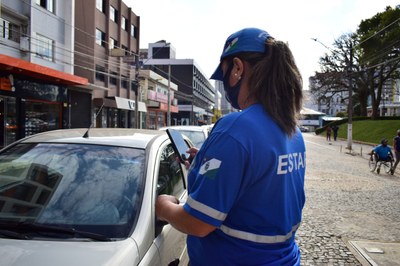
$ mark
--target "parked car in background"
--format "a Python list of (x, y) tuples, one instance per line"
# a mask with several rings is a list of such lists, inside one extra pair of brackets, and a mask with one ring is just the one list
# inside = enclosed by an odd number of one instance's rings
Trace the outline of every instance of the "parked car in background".
[(308, 127), (304, 126), (299, 126), (301, 132), (309, 132), (310, 131)]
[(193, 143), (195, 147), (200, 148), (208, 136), (211, 131), (212, 126), (208, 125), (197, 126), (183, 125), (181, 126), (175, 126), (163, 127), (158, 130), (160, 130), (164, 131), (168, 128), (170, 128), (174, 129), (178, 131), (182, 134), (187, 136)]
[(188, 265), (185, 241), (186, 236), (167, 224), (157, 221), (155, 215), (155, 200), (158, 194), (171, 194), (184, 202), (187, 196), (186, 187), (187, 169), (176, 160), (176, 155), (166, 132), (152, 130), (93, 128), (85, 136), (86, 129), (73, 129), (49, 131), (28, 137), (11, 144), (0, 151), (0, 250), (2, 266), (28, 265), (32, 266), (53, 265), (61, 266), (80, 265), (90, 266), (111, 265)]

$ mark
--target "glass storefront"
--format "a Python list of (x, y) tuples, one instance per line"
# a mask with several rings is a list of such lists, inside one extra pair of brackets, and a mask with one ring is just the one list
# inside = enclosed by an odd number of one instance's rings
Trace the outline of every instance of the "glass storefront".
[(154, 111), (150, 111), (149, 109), (148, 114), (148, 129), (156, 129), (156, 112)]
[(0, 147), (6, 146), (17, 140), (17, 131), (18, 129), (16, 111), (16, 102), (15, 98), (9, 97), (0, 97)]
[[(28, 136), (42, 132), (62, 128), (61, 121), (62, 113), (61, 104), (56, 102), (49, 102), (29, 100), (21, 101), (17, 108), (16, 98), (12, 97), (2, 97), (0, 99), (0, 146), (4, 147), (22, 137)], [(22, 113), (16, 114), (18, 109)]]
[(158, 129), (165, 126), (166, 125), (165, 116), (165, 112), (161, 112), (157, 111), (148, 110), (147, 121), (147, 128), (150, 129)]
[(121, 124), (120, 127), (126, 128), (130, 127), (128, 125), (128, 111), (124, 110), (120, 110), (120, 114), (121, 122), (120, 120)]
[(61, 128), (61, 104), (56, 102), (45, 102), (29, 100), (25, 100), (25, 136), (31, 135), (46, 131), (53, 130)]

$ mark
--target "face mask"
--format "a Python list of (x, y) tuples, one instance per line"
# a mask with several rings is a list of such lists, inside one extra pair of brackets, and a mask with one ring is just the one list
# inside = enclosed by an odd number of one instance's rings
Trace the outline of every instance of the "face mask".
[(241, 84), (241, 80), (238, 81), (235, 85), (231, 87), (229, 84), (229, 77), (231, 72), (233, 68), (233, 64), (232, 62), (224, 76), (223, 81), (224, 88), (225, 92), (225, 96), (227, 100), (232, 106), (232, 107), (236, 109), (240, 109), (238, 102), (238, 98)]

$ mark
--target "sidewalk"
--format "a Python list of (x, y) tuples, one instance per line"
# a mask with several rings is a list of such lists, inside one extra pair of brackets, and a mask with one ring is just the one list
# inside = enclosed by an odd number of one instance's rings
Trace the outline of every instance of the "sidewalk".
[(355, 240), (347, 242), (348, 247), (357, 258), (363, 266), (371, 265), (374, 266), (393, 266), (400, 265), (400, 243), (389, 243), (373, 241), (353, 241)]
[[(348, 247), (357, 258), (363, 266), (381, 266), (385, 265), (392, 266), (400, 265), (400, 243), (389, 243), (385, 242), (371, 241), (351, 240), (346, 243)], [(338, 139), (335, 141), (328, 141), (328, 145), (340, 146), (340, 151), (349, 154), (356, 156), (360, 156), (368, 160), (370, 156), (368, 154), (377, 144), (366, 143), (353, 140), (352, 145), (352, 150), (350, 151), (347, 147), (347, 139)], [(399, 174), (400, 169), (396, 169), (395, 174)]]
[[(400, 266), (400, 249), (398, 225), (399, 207), (398, 203), (399, 193), (400, 171), (398, 167), (394, 176), (383, 174), (374, 174), (369, 172), (368, 165), (369, 153), (377, 144), (364, 143), (353, 141), (351, 151), (347, 149), (347, 139), (340, 139), (327, 141), (325, 136), (312, 135), (315, 137), (306, 139), (310, 145), (314, 145), (312, 152), (321, 152), (318, 146), (324, 147), (328, 150), (317, 158), (311, 152), (312, 160), (309, 165), (313, 168), (308, 180), (308, 204), (303, 213), (304, 218), (302, 226), (298, 233), (298, 241), (302, 250), (302, 266), (337, 265), (387, 266)], [(339, 163), (341, 170), (347, 169), (345, 173), (333, 170), (335, 161)], [(322, 159), (324, 167), (320, 169)], [(365, 176), (361, 174), (365, 170)]]

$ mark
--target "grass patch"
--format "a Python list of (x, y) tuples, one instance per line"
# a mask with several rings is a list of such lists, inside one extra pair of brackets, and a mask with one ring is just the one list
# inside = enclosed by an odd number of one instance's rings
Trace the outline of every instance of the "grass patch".
[[(352, 126), (353, 130), (352, 139), (355, 140), (374, 144), (378, 144), (384, 138), (388, 139), (389, 145), (393, 145), (393, 139), (397, 134), (397, 130), (400, 129), (400, 120), (362, 120), (360, 121), (352, 121)], [(347, 123), (339, 125), (338, 137), (341, 138), (347, 139)]]

